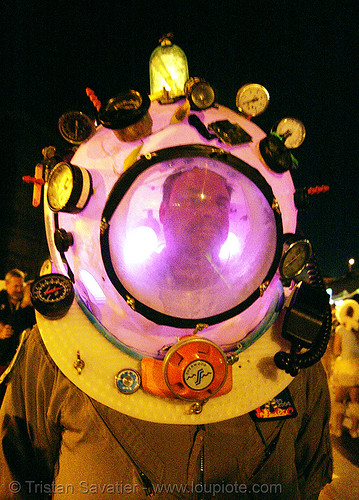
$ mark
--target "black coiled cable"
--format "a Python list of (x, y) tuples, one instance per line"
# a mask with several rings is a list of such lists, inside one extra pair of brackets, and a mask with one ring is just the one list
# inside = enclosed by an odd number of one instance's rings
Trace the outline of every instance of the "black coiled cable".
[[(290, 354), (282, 351), (275, 354), (274, 361), (277, 367), (284, 370), (292, 376), (296, 376), (299, 370), (313, 365), (321, 359), (325, 352), (331, 335), (332, 317), (328, 296), (328, 302), (323, 321), (316, 339), (313, 344), (306, 352), (300, 353), (302, 347), (299, 341), (292, 341)], [(318, 264), (313, 254), (310, 261), (307, 265), (307, 273), (311, 286), (319, 288), (326, 292), (324, 283), (319, 271)]]

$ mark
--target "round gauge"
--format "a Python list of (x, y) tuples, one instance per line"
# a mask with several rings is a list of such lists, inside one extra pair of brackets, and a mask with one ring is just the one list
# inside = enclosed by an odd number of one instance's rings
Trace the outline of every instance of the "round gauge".
[(47, 199), (50, 209), (55, 212), (59, 212), (78, 213), (85, 207), (92, 193), (92, 181), (90, 173), (85, 169), (67, 162), (60, 162), (51, 169), (48, 180), (47, 195)]
[(210, 85), (207, 81), (201, 78), (195, 77), (191, 77), (186, 83), (184, 89), (185, 94), (188, 98), (192, 109), (197, 110), (203, 110), (211, 107), (214, 103), (216, 97), (214, 89)]
[(299, 275), (304, 269), (306, 265), (311, 257), (312, 253), (312, 247), (309, 241), (305, 239), (292, 242), (285, 251), (281, 259), (279, 267), (279, 271), (282, 278), (286, 280), (290, 280)]
[(31, 298), (34, 308), (45, 317), (49, 319), (59, 319), (67, 313), (74, 299), (74, 290), (72, 282), (68, 277), (61, 274), (53, 273), (51, 274), (43, 275), (33, 282), (31, 289)]
[(299, 147), (303, 142), (305, 138), (306, 132), (304, 125), (301, 121), (295, 118), (284, 118), (280, 120), (276, 126), (275, 131), (282, 139), (284, 142), (284, 144), (287, 148), (292, 149)]
[(251, 83), (243, 86), (238, 90), (236, 98), (236, 105), (239, 111), (244, 114), (248, 116), (256, 116), (262, 113), (268, 106), (270, 97), (268, 91), (262, 85)]
[(60, 132), (63, 138), (70, 143), (78, 145), (89, 138), (95, 133), (96, 129), (94, 122), (85, 114), (79, 111), (70, 111), (63, 114), (59, 119), (58, 124)]

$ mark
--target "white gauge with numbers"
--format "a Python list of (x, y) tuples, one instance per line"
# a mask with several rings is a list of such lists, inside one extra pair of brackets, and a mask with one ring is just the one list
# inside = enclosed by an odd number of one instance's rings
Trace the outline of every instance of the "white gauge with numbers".
[(305, 138), (306, 132), (304, 125), (301, 121), (295, 118), (286, 117), (280, 120), (276, 126), (275, 131), (282, 139), (284, 142), (284, 144), (287, 148), (292, 149), (299, 147), (303, 142)]
[(259, 84), (254, 83), (250, 83), (243, 86), (238, 90), (236, 98), (236, 105), (239, 111), (244, 114), (248, 116), (256, 116), (264, 112), (268, 105), (270, 96), (266, 88)]

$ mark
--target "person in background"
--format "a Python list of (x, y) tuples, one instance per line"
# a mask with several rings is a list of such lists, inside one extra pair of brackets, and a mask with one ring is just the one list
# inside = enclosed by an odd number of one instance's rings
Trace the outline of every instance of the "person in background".
[(24, 330), (33, 326), (36, 323), (34, 309), (31, 304), (30, 293), (30, 283), (25, 284), (25, 275), (20, 269), (12, 269), (5, 275), (5, 289), (0, 291), (0, 375), (3, 373), (14, 355), (19, 341), (19, 336)]
[(345, 413), (349, 416), (351, 423), (349, 433), (352, 438), (359, 438), (359, 320), (359, 303), (353, 298), (343, 301), (337, 312), (337, 316), (339, 323), (335, 331), (333, 352), (336, 357), (334, 364), (332, 381), (335, 395), (332, 409), (333, 417), (333, 421), (332, 434), (338, 438), (342, 435)]

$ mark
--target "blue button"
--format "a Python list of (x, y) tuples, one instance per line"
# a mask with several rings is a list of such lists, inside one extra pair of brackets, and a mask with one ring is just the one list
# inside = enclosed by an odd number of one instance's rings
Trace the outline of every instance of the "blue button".
[(139, 373), (135, 370), (131, 369), (123, 369), (116, 375), (115, 379), (116, 385), (120, 392), (124, 394), (131, 394), (137, 391), (141, 384), (141, 377)]

